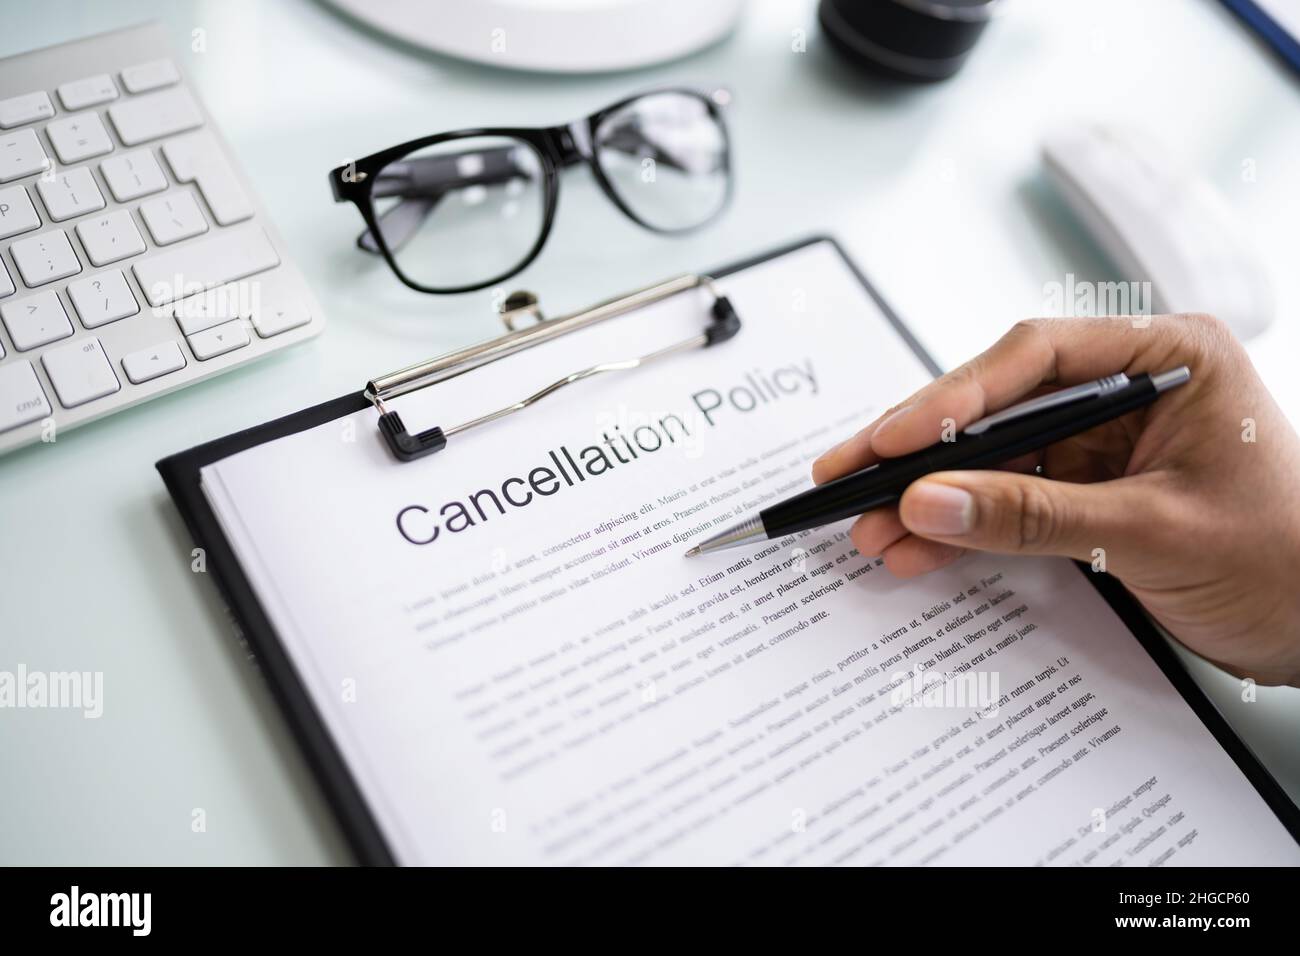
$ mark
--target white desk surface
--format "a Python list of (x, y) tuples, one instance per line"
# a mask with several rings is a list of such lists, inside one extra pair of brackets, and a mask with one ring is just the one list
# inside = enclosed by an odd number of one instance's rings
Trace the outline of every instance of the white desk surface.
[[(0, 667), (104, 672), (104, 716), (94, 721), (68, 711), (0, 711), (0, 863), (328, 863), (351, 859), (345, 844), (266, 687), (235, 641), (212, 582), (190, 570), (190, 541), (152, 465), (169, 454), (360, 387), (367, 376), (497, 333), (490, 293), (438, 299), (408, 291), (352, 247), (360, 222), (353, 208), (330, 202), (325, 172), (346, 160), (425, 133), (473, 125), (537, 125), (574, 119), (630, 91), (670, 81), (726, 83), (736, 94), (731, 117), (739, 179), (735, 205), (720, 224), (688, 239), (665, 239), (644, 233), (569, 176), (549, 247), (514, 287), (535, 289), (552, 314), (673, 274), (707, 268), (804, 235), (827, 231), (839, 237), (942, 364), (952, 366), (987, 345), (1014, 320), (1041, 312), (1045, 281), (1115, 279), (1041, 178), (1037, 151), (1041, 131), (1052, 124), (1099, 117), (1142, 124), (1175, 145), (1230, 198), (1269, 255), (1278, 284), (1279, 320), (1250, 346), (1255, 362), (1295, 421), (1300, 421), (1300, 292), (1293, 278), (1300, 199), (1300, 84), (1214, 0), (1062, 0), (1010, 3), (961, 75), (941, 86), (891, 89), (862, 78), (835, 60), (818, 34), (812, 0), (755, 2), (735, 37), (692, 58), (639, 73), (585, 78), (524, 76), (426, 55), (371, 36), (311, 0), (174, 2), (44, 0), (19, 18), (8, 18), (0, 49), (6, 55), (157, 17), (167, 24), (176, 49), (327, 310), (330, 324), (315, 342), (0, 459)], [(1237, 681), (1197, 661), (1198, 678), (1293, 797), (1300, 799), (1300, 689), (1260, 689), (1257, 703), (1242, 703)], [(206, 53), (189, 52), (195, 29), (205, 31)], [(194, 809), (205, 811), (206, 833), (190, 828)], [(808, 35), (807, 53), (791, 51), (797, 30)]]

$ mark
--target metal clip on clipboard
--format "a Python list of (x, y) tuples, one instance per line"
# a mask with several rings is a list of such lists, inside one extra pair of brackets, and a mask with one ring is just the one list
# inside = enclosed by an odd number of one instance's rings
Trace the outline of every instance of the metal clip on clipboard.
[[(685, 275), (603, 302), (585, 310), (552, 319), (543, 318), (536, 295), (519, 291), (508, 296), (499, 310), (507, 332), (499, 338), (457, 350), (369, 381), (363, 393), (379, 412), (379, 429), (391, 452), (400, 461), (410, 461), (444, 449), (451, 436), (518, 412), (565, 386), (604, 373), (634, 369), (664, 357), (692, 349), (708, 347), (732, 338), (740, 329), (740, 320), (727, 297), (719, 294), (710, 276)], [(408, 433), (398, 412), (389, 409), (385, 401), (423, 388), (604, 320), (702, 286), (715, 298), (709, 311), (710, 321), (700, 334), (636, 357), (594, 365), (572, 373), (514, 403), (460, 424), (445, 428), (437, 426), (415, 434)], [(520, 327), (517, 320), (529, 317), (533, 324)]]

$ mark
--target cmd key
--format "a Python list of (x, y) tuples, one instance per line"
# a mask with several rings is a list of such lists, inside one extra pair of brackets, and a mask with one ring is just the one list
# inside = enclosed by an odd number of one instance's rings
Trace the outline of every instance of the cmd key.
[(43, 418), (51, 414), (51, 408), (30, 362), (20, 361), (0, 366), (0, 432)]

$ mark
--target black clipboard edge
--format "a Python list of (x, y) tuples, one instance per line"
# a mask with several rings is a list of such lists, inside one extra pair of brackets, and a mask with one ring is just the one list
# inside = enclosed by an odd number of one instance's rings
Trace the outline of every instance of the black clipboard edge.
[(1118, 580), (1105, 573), (1094, 573), (1086, 563), (1074, 563), (1119, 616), (1182, 697), (1247, 778), (1295, 841), (1300, 845), (1300, 809), (1246, 743), (1237, 735), (1224, 715), (1200, 687), (1165, 639), (1156, 629), (1138, 602)]
[(234, 624), (281, 709), (296, 740), (358, 860), (365, 865), (395, 865), (396, 860), (331, 734), (248, 580), (202, 490), (200, 474), (203, 467), (250, 448), (318, 426), (368, 407), (369, 403), (359, 391), (161, 459), (155, 464), (197, 547), (204, 549), (208, 573), (213, 577)]
[[(155, 464), (196, 545), (205, 549), (207, 565), (234, 620), (279, 705), (355, 855), (363, 865), (395, 865), (397, 861), (363, 795), (234, 554), (200, 487), (201, 468), (249, 448), (324, 424), (368, 407), (370, 403), (357, 391), (165, 458)], [(1077, 565), (1117, 614), (1298, 843), (1300, 839), (1300, 810), (1208, 698), (1126, 590), (1117, 580)], [(706, 273), (719, 279), (819, 243), (828, 243), (859, 281), (896, 332), (933, 376), (943, 371), (833, 236), (817, 234), (752, 256)]]

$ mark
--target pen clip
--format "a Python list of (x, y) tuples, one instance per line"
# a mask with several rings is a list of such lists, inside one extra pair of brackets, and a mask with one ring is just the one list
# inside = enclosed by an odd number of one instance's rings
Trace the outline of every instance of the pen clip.
[(980, 419), (964, 429), (964, 434), (979, 435), (994, 427), (1035, 414), (1042, 411), (1090, 398), (1101, 397), (1130, 385), (1130, 379), (1122, 372), (1090, 382), (1059, 390), (1009, 407)]

